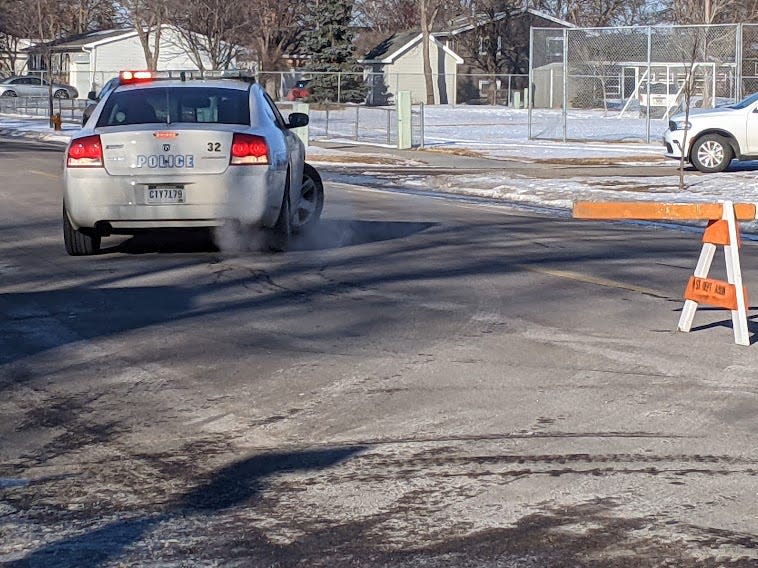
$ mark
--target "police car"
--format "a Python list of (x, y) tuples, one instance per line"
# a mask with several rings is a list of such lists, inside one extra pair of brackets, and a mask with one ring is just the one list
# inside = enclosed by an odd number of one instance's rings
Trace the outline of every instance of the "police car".
[(99, 252), (102, 237), (112, 234), (126, 234), (145, 229), (218, 226), (231, 222), (267, 229), (269, 247), (274, 250), (286, 250), (290, 235), (318, 224), (323, 205), (323, 184), (316, 170), (304, 162), (305, 148), (293, 129), (308, 125), (308, 115), (293, 112), (285, 119), (265, 90), (253, 82), (225, 79), (192, 79), (182, 72), (181, 77), (161, 77), (154, 73), (125, 71), (120, 74), (120, 85), (99, 101), (83, 129), (72, 138), (66, 150), (64, 167), (63, 226), (65, 249), (71, 255), (87, 255)]

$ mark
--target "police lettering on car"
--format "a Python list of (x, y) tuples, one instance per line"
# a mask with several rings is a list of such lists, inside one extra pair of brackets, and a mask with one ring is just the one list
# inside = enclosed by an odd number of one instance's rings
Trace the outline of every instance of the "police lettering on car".
[(185, 155), (181, 154), (173, 155), (156, 155), (158, 154), (144, 155), (139, 154), (136, 158), (135, 168), (194, 168), (194, 155), (189, 154)]

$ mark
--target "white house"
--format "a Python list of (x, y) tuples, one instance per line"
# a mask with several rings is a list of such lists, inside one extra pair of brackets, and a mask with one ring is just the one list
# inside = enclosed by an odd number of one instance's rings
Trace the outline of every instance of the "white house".
[(0, 33), (0, 76), (22, 74), (26, 69), (28, 56), (25, 50), (33, 44), (33, 40), (11, 36), (6, 34)]
[[(427, 102), (422, 52), (422, 34), (414, 31), (394, 35), (378, 45), (359, 61), (365, 68), (368, 82), (371, 87), (368, 100), (370, 104), (385, 104), (389, 98), (399, 91), (410, 91), (412, 103)], [(457, 66), (463, 63), (463, 59), (449, 48), (432, 36), (430, 43), (430, 56), (434, 88), (435, 102), (442, 104), (455, 104), (456, 98)]]
[[(146, 69), (146, 59), (137, 33), (133, 28), (101, 30), (55, 41), (47, 44), (52, 52), (52, 72), (57, 80), (73, 85), (83, 97), (91, 90), (98, 90), (106, 82), (124, 69)], [(195, 70), (199, 67), (193, 60), (180, 34), (170, 26), (164, 25), (161, 31), (158, 70)], [(43, 50), (39, 45), (29, 48), (29, 72), (44, 71)], [(212, 63), (203, 55), (203, 68), (212, 69)], [(150, 40), (154, 42), (154, 33)]]

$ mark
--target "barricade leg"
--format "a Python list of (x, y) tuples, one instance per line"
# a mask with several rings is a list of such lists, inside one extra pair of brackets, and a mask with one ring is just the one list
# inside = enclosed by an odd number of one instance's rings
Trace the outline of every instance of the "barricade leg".
[[(704, 243), (701, 252), (699, 259), (694, 272), (694, 276), (701, 278), (707, 278), (713, 261), (716, 250), (716, 245), (709, 243)], [(696, 311), (698, 307), (698, 303), (689, 299), (685, 301), (680, 318), (677, 329), (683, 332), (690, 332)]]
[(737, 344), (746, 346), (750, 344), (748, 331), (746, 298), (744, 292), (739, 254), (739, 246), (737, 228), (734, 211), (731, 202), (725, 202), (724, 207), (724, 216), (729, 228), (729, 240), (730, 244), (724, 247), (727, 276), (728, 282), (734, 285), (736, 291), (737, 309), (731, 311), (735, 340)]

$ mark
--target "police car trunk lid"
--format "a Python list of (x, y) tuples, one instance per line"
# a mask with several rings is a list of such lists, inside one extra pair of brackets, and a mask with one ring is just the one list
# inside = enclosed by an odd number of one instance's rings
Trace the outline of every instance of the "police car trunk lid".
[(176, 128), (171, 125), (152, 125), (132, 126), (129, 131), (115, 131), (107, 132), (107, 128), (100, 132), (105, 168), (109, 175), (152, 176), (170, 176), (180, 174), (219, 174), (225, 172), (229, 165), (234, 126), (216, 125), (211, 129), (196, 126)]

